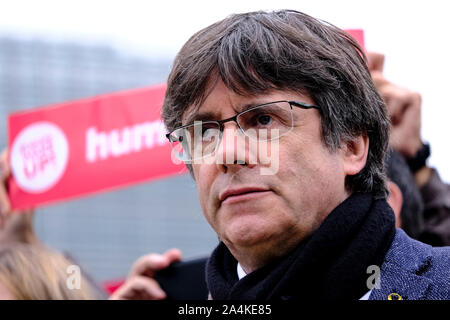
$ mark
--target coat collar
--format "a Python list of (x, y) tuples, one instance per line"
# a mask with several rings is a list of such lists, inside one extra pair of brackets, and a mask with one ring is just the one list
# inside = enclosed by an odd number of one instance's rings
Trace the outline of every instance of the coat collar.
[(431, 246), (419, 242), (408, 237), (402, 229), (397, 229), (396, 234), (390, 249), (388, 251), (384, 262), (381, 268), (380, 279), (380, 289), (374, 288), (368, 300), (387, 300), (391, 293), (396, 293), (401, 296), (403, 300), (418, 300), (425, 299), (432, 282), (429, 278), (422, 276), (431, 264)]

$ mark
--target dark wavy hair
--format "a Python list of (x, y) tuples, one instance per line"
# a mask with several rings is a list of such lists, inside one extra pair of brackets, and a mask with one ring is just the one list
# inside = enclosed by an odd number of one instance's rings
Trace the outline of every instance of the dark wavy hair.
[(346, 188), (352, 192), (372, 192), (377, 197), (386, 197), (387, 193), (385, 178), (384, 159), (388, 144), (390, 123), (386, 108), (372, 81), (364, 53), (355, 40), (342, 30), (330, 24), (293, 10), (282, 10), (273, 12), (261, 11), (232, 15), (194, 34), (181, 49), (174, 62), (173, 67), (168, 79), (166, 95), (162, 111), (162, 117), (169, 131), (181, 125), (182, 116), (188, 107), (200, 105), (209, 92), (210, 85), (220, 78), (229, 89), (243, 95), (258, 95), (272, 89), (281, 90), (289, 90), (309, 95), (320, 108), (321, 112), (322, 138), (325, 145), (333, 152), (344, 142), (365, 134), (369, 139), (369, 151), (366, 165), (358, 174), (347, 177)]

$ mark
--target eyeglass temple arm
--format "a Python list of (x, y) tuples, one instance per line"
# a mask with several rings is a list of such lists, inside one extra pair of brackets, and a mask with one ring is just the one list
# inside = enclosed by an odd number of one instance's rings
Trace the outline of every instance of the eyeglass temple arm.
[(317, 106), (310, 104), (302, 102), (293, 101), (289, 101), (290, 104), (297, 107), (304, 109), (309, 109), (313, 108), (319, 110), (321, 109)]

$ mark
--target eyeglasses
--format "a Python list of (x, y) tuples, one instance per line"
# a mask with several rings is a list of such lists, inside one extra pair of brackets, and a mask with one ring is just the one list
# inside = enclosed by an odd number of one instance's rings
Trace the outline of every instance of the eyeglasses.
[(186, 125), (175, 129), (166, 135), (170, 142), (174, 153), (178, 159), (185, 162), (189, 162), (197, 160), (213, 154), (216, 150), (221, 140), (225, 123), (232, 121), (236, 122), (241, 132), (250, 138), (259, 141), (268, 141), (277, 139), (287, 134), (292, 130), (294, 122), (293, 107), (298, 107), (304, 109), (315, 109), (320, 110), (319, 107), (302, 102), (292, 101), (276, 101), (255, 106), (241, 112), (232, 117), (226, 119), (214, 121), (196, 121), (192, 124)]

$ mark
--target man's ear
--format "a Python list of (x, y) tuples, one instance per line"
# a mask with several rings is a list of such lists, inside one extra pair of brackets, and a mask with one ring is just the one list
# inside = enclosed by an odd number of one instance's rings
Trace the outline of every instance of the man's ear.
[(343, 167), (345, 175), (354, 175), (358, 173), (365, 167), (368, 155), (369, 139), (367, 135), (361, 135), (353, 139), (343, 142), (341, 146), (341, 150), (343, 158)]
[(391, 181), (387, 181), (387, 186), (389, 190), (389, 195), (387, 199), (386, 200), (393, 210), (395, 215), (395, 226), (398, 228), (402, 227), (401, 226), (401, 210), (403, 202), (403, 198), (402, 193), (400, 189), (397, 184)]

